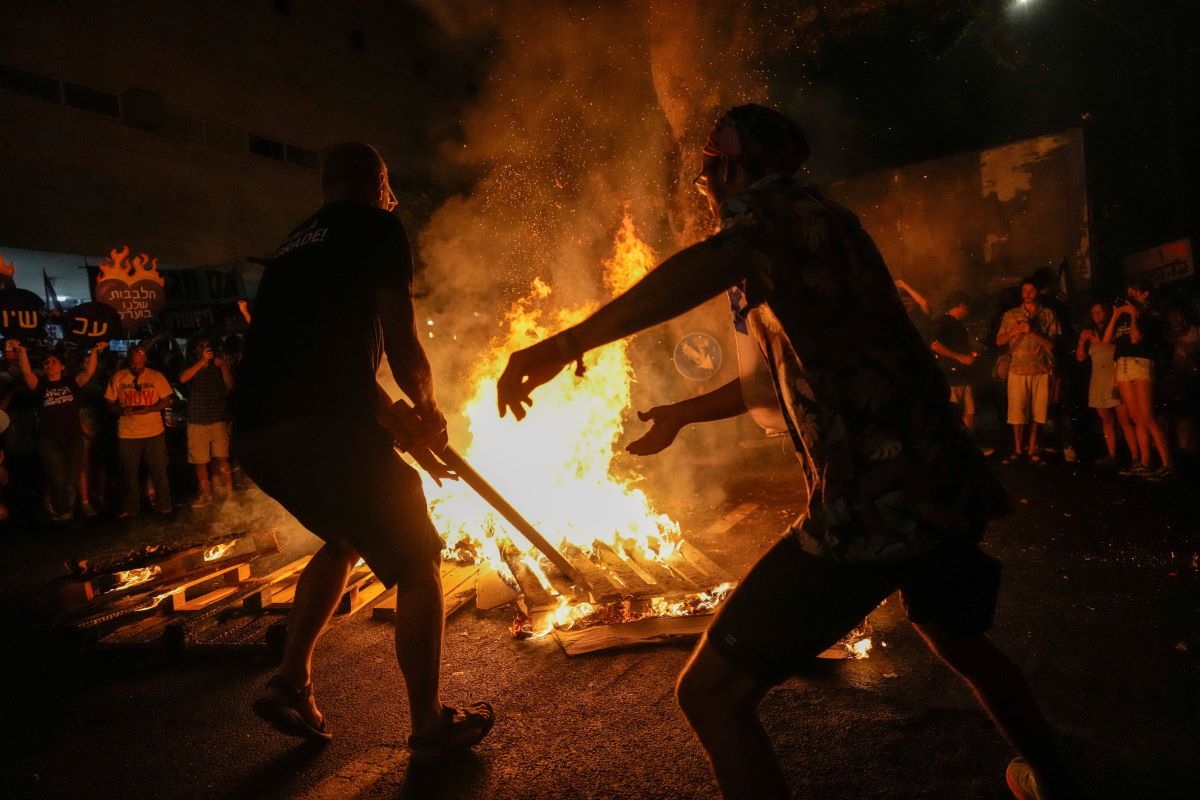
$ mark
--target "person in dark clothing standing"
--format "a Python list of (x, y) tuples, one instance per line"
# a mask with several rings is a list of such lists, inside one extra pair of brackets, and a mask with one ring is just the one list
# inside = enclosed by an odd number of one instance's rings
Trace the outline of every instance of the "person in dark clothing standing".
[(98, 352), (107, 346), (101, 341), (90, 352), (83, 369), (71, 378), (65, 377), (65, 358), (59, 351), (51, 351), (43, 361), (44, 378), (40, 378), (32, 369), (26, 349), (18, 344), (19, 364), (26, 386), (37, 394), (40, 408), (37, 435), (37, 451), (50, 488), (51, 505), (50, 517), (53, 522), (67, 522), (73, 518), (77, 489), (84, 463), (84, 441), (80, 413), (79, 390), (91, 380), (96, 368)]
[[(233, 489), (229, 463), (228, 396), (234, 385), (234, 377), (224, 355), (216, 355), (208, 338), (201, 336), (193, 342), (194, 362), (179, 373), (180, 383), (189, 385), (187, 413), (187, 439), (188, 461), (195, 466), (199, 492), (191, 507), (196, 508), (208, 505), (212, 499), (212, 482), (227, 496)], [(210, 463), (215, 473), (210, 481)]]
[(950, 385), (950, 400), (961, 412), (964, 425), (970, 430), (974, 431), (975, 403), (972, 385), (967, 376), (966, 368), (974, 364), (979, 354), (972, 349), (968, 332), (963, 321), (969, 312), (969, 298), (964, 292), (955, 292), (947, 299), (947, 310), (935, 324), (931, 344), (931, 348)]
[[(313, 698), (311, 661), (316, 642), (332, 614), (356, 561), (361, 557), (387, 587), (397, 586), (396, 654), (406, 685), (413, 726), (409, 744), (415, 758), (429, 758), (474, 746), (490, 731), (495, 713), (487, 702), (457, 709), (441, 704), (439, 687), (443, 617), (440, 566), (441, 541), (430, 520), (419, 475), (396, 454), (395, 444), (407, 450), (436, 478), (452, 476), (434, 455), (446, 446), (445, 422), (435, 400), (431, 371), (417, 333), (412, 292), (413, 268), (409, 242), (401, 222), (390, 213), (395, 204), (382, 158), (369, 144), (351, 143), (331, 147), (322, 158), (322, 188), (326, 204), (288, 236), (270, 260), (258, 291), (234, 395), (234, 454), (245, 473), (325, 543), (303, 571), (289, 620), (282, 666), (254, 705), (255, 713), (286, 734), (322, 741), (331, 737)], [(391, 403), (375, 378), (384, 353), (397, 384), (413, 403)]]

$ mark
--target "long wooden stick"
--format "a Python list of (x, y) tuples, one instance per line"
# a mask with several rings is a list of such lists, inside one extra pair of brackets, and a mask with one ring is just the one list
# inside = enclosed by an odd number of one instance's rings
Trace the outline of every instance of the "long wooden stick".
[[(527, 539), (576, 586), (591, 592), (592, 587), (578, 570), (563, 556), (482, 476), (451, 447), (447, 446), (439, 455), (440, 459)], [(402, 434), (392, 416), (386, 413), (379, 416), (379, 422), (399, 439)], [(431, 451), (423, 447), (420, 453), (410, 453), (419, 464), (425, 458), (430, 457)], [(398, 401), (412, 408), (404, 399)]]
[(583, 575), (563, 556), (482, 476), (451, 447), (447, 446), (440, 456), (443, 462), (452, 470), (540, 551), (575, 585), (584, 589), (591, 589)]

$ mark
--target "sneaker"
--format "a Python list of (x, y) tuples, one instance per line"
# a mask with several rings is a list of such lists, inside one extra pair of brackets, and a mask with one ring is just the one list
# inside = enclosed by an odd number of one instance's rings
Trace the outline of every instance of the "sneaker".
[(1068, 445), (1063, 451), (1064, 462), (1069, 463), (1076, 463), (1078, 460), (1078, 456), (1074, 448)]
[(1016, 800), (1042, 800), (1043, 796), (1038, 789), (1037, 782), (1031, 767), (1024, 758), (1018, 757), (1011, 761), (1006, 771), (1006, 781), (1009, 788)]
[(195, 500), (191, 504), (191, 508), (196, 509), (205, 507), (211, 504), (213, 498), (211, 494), (207, 493), (202, 493), (197, 496)]
[(1143, 477), (1150, 481), (1157, 482), (1164, 482), (1173, 480), (1177, 477), (1175, 471), (1172, 467), (1162, 466), (1156, 470), (1146, 472)]
[(1151, 473), (1150, 469), (1140, 464), (1135, 464), (1125, 469), (1119, 470), (1120, 475), (1128, 477), (1136, 477), (1140, 478), (1145, 477)]

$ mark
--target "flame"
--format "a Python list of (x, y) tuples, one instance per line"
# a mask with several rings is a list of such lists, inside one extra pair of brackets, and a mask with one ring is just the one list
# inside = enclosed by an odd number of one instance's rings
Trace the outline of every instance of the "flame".
[(872, 648), (872, 638), (866, 637), (850, 643), (847, 643), (846, 647), (854, 659), (859, 660), (869, 658), (869, 653)]
[(120, 250), (112, 249), (108, 258), (100, 261), (97, 281), (110, 280), (117, 280), (131, 285), (139, 280), (148, 280), (164, 286), (164, 280), (158, 269), (158, 260), (144, 253), (129, 259), (130, 251), (129, 245), (124, 245)]
[[(682, 541), (678, 523), (658, 511), (637, 484), (637, 474), (618, 472), (613, 461), (631, 397), (632, 373), (624, 342), (615, 342), (585, 356), (586, 376), (580, 380), (568, 369), (538, 390), (529, 417), (522, 422), (496, 416), (495, 384), (510, 354), (583, 319), (597, 307), (552, 308), (552, 289), (545, 281), (535, 278), (527, 295), (510, 307), (491, 350), (476, 367), (471, 379), (474, 390), (462, 409), (472, 440), (463, 455), (554, 545), (571, 544), (590, 554), (596, 541), (613, 542), (616, 553), (632, 547), (651, 559), (668, 557)], [(491, 563), (502, 575), (509, 572), (499, 553), (506, 544), (526, 541), (479, 497), (463, 484), (447, 483), (440, 487), (426, 477), (425, 486), (433, 521), (447, 544), (447, 558), (468, 556)], [(626, 209), (615, 238), (613, 255), (603, 262), (605, 286), (613, 296), (627, 290), (657, 263), (654, 251), (639, 237), (633, 216)], [(552, 596), (558, 596), (558, 607), (544, 616), (553, 627), (567, 628), (598, 611), (591, 604), (575, 602), (553, 590), (537, 552), (525, 543), (521, 561)], [(546, 635), (549, 626), (533, 635)]]
[(161, 566), (150, 566), (114, 572), (117, 583), (108, 591), (117, 591), (152, 581), (161, 575), (162, 571)]
[(206, 549), (203, 555), (203, 561), (208, 562), (215, 561), (220, 559), (230, 552), (234, 547), (237, 542), (227, 542), (214, 545)]
[(603, 262), (605, 286), (614, 297), (626, 292), (650, 271), (657, 264), (657, 259), (652, 249), (639, 238), (632, 215), (626, 207), (623, 214), (621, 226), (616, 235), (613, 256)]
[[(509, 309), (494, 347), (477, 366), (470, 382), (476, 388), (462, 409), (472, 440), (463, 455), (554, 544), (571, 543), (588, 553), (596, 539), (631, 538), (646, 550), (656, 550), (662, 541), (679, 541), (679, 525), (667, 516), (656, 512), (646, 494), (634, 486), (640, 477), (632, 474), (616, 475), (613, 467), (614, 447), (623, 431), (623, 416), (629, 406), (632, 374), (623, 341), (590, 352), (585, 359), (588, 375), (580, 380), (568, 369), (536, 392), (536, 404), (527, 420), (518, 424), (512, 416), (501, 419), (496, 414), (495, 385), (510, 352), (530, 345), (586, 317), (596, 305), (551, 310), (551, 286), (535, 278), (528, 294)], [(433, 521), (452, 549), (467, 538), (472, 550), (491, 560), (495, 549), (485, 543), (498, 536), (520, 543), (525, 540), (465, 485), (448, 483), (441, 487), (426, 479)], [(653, 251), (638, 238), (632, 218), (627, 214), (617, 237), (614, 256), (605, 262), (606, 283), (616, 288), (638, 278), (654, 261)]]
[(15, 274), (15, 264), (6, 262), (2, 254), (0, 254), (0, 275), (11, 277)]

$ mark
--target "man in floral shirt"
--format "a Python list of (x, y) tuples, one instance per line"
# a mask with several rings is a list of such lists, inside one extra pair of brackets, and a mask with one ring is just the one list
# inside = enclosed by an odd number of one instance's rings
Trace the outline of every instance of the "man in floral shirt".
[[(976, 546), (989, 520), (1007, 511), (1008, 501), (948, 400), (949, 389), (927, 346), (907, 318), (883, 259), (853, 214), (791, 178), (809, 153), (803, 135), (790, 119), (762, 106), (742, 106), (729, 111), (708, 140), (698, 184), (721, 219), (721, 232), (667, 259), (636, 286), (576, 326), (512, 355), (498, 386), (499, 409), (523, 418), (530, 393), (588, 350), (675, 317), (725, 290), (736, 289), (745, 299), (737, 310), (771, 378), (782, 417), (804, 466), (809, 509), (743, 579), (707, 632), (680, 678), (678, 700), (704, 747), (725, 797), (783, 798), (791, 796), (755, 709), (768, 690), (794, 673), (851, 629), (894, 590), (900, 590), (911, 621), (933, 650), (963, 676), (1021, 755), (1009, 768), (1009, 782), (1019, 797), (1069, 797), (1071, 787), (1046, 726), (1020, 674), (987, 639), (999, 583), (999, 564)], [(630, 451), (647, 455), (668, 446), (683, 425), (744, 414), (748, 407), (740, 378), (707, 395), (648, 412), (654, 426)]]

